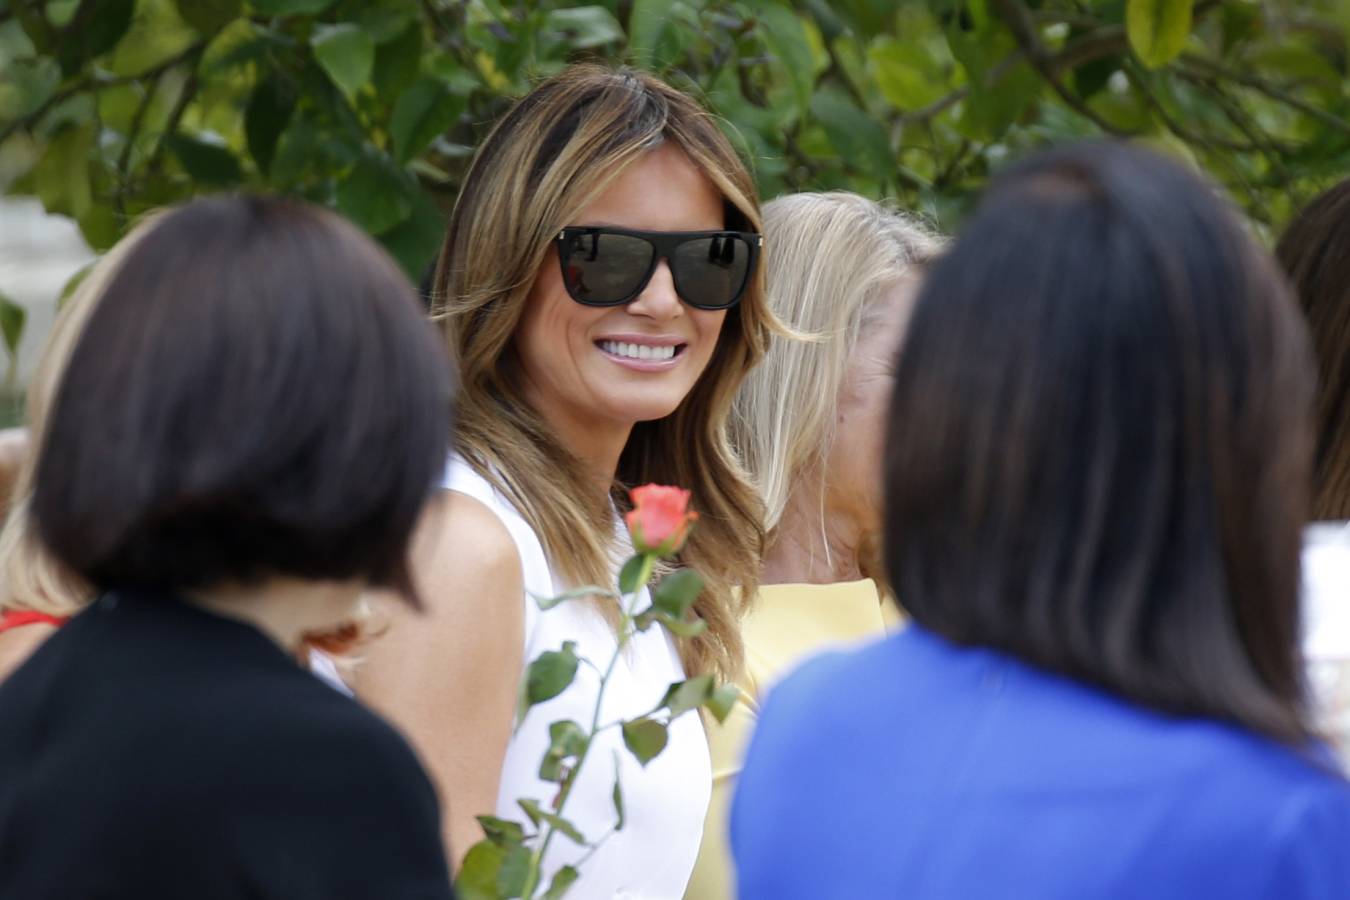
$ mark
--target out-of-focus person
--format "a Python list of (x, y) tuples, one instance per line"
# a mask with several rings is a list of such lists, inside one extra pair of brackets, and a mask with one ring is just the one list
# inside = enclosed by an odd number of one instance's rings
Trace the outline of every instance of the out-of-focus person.
[(1307, 335), (1282, 275), (1214, 189), (1177, 163), (1124, 143), (1090, 143), (1039, 154), (999, 176), (953, 247), (928, 270), (899, 356), (886, 434), (884, 556), (889, 579), (911, 620), (903, 631), (857, 652), (827, 654), (806, 664), (770, 692), (747, 757), (731, 819), (740, 895), (747, 900), (831, 897), (1132, 898), (1345, 898), (1350, 892), (1350, 788), (1313, 732), (1305, 705), (1298, 624), (1300, 534), (1307, 515), (1315, 376)]
[(26, 427), (5, 430), (4, 458), (6, 513), (0, 532), (0, 683), (61, 625), (91, 601), (95, 592), (85, 581), (55, 560), (36, 536), (29, 510), (37, 459), (32, 447), (41, 440), (60, 378), (89, 317), (120, 263), (150, 230), (141, 228), (134, 230), (96, 262), (62, 306), (26, 390)]
[(731, 794), (757, 714), (761, 691), (813, 651), (879, 636), (896, 620), (894, 604), (881, 602), (877, 549), (883, 509), (879, 485), (894, 354), (908, 319), (923, 267), (942, 247), (938, 238), (908, 216), (856, 194), (837, 192), (788, 195), (764, 205), (766, 290), (773, 313), (805, 339), (775, 341), (737, 394), (732, 421), (732, 440), (765, 504), (768, 536), (759, 592), (741, 627), (747, 664), (739, 683), (742, 697), (723, 724), (708, 724), (713, 768), (713, 794), (697, 865), (685, 895), (692, 900), (715, 900), (736, 895), (726, 833)]
[(386, 253), (337, 215), (294, 201), (235, 196), (195, 201), (143, 223), (99, 283), (41, 424), (29, 509), (34, 534), (58, 564), (94, 588), (99, 597), (52, 634), (0, 688), (0, 896), (38, 900), (61, 898), (451, 898), (436, 792), (406, 741), (378, 717), (314, 677), (298, 660), (307, 636), (348, 622), (366, 587), (391, 589), (417, 605), (409, 574), (407, 545), (442, 468), (451, 424), (452, 385), (443, 353), (406, 280)]
[[(541, 761), (554, 743), (550, 722), (590, 722), (603, 695), (603, 722), (632, 720), (658, 707), (672, 683), (700, 675), (733, 676), (741, 663), (739, 615), (758, 581), (763, 534), (758, 497), (744, 478), (727, 439), (727, 420), (736, 389), (763, 352), (772, 328), (759, 267), (760, 215), (754, 181), (713, 118), (692, 98), (640, 71), (579, 64), (543, 81), (505, 114), (476, 152), (448, 228), (433, 292), (448, 350), (458, 362), (461, 388), (455, 447), (444, 481), (451, 507), (444, 529), (418, 545), (417, 566), (431, 608), (424, 619), (395, 614), (354, 675), (357, 694), (405, 728), (452, 805), (447, 843), (461, 854), (485, 834), (476, 816), (487, 814), (524, 824), (520, 800), (549, 808), (559, 786), (541, 775)], [(575, 865), (579, 897), (681, 897), (695, 861), (711, 788), (708, 745), (698, 714), (674, 718), (664, 750), (644, 766), (628, 751), (618, 728), (600, 730), (567, 797), (565, 815), (587, 842), (553, 840), (541, 860), (545, 874)], [(631, 508), (626, 489), (649, 482), (686, 488), (700, 519), (672, 565), (698, 570), (705, 583), (692, 608), (708, 625), (697, 635), (677, 638), (659, 624), (633, 636), (600, 690), (601, 669), (616, 651), (619, 604), (609, 595), (584, 598), (541, 609), (534, 599), (589, 585), (613, 585), (630, 547), (619, 516)], [(514, 722), (525, 665), (568, 642), (587, 661), (568, 688)], [(615, 833), (614, 781), (620, 781), (626, 820)], [(646, 606), (645, 587), (633, 608)]]
[(1319, 380), (1312, 522), (1305, 531), (1303, 559), (1304, 612), (1304, 647), (1320, 724), (1337, 746), (1344, 763), (1350, 764), (1350, 179), (1315, 197), (1293, 220), (1279, 241), (1276, 254), (1289, 276), (1306, 317), (1318, 363)]

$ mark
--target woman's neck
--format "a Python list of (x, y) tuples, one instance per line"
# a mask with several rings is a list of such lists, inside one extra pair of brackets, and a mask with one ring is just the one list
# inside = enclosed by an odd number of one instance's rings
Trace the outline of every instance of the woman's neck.
[(226, 585), (189, 593), (189, 601), (214, 614), (246, 623), (262, 632), (288, 653), (294, 653), (300, 648), (306, 635), (328, 632), (350, 621), (354, 614), (361, 587), (357, 582), (311, 581), (277, 576), (254, 585)]
[(608, 498), (621, 457), (632, 431), (632, 427), (612, 424), (584, 427), (574, 423), (552, 422), (557, 436), (565, 448), (581, 463), (590, 485), (599, 497)]
[(819, 479), (811, 478), (803, 482), (793, 491), (775, 528), (763, 562), (761, 582), (765, 584), (785, 584), (790, 583), (827, 584), (859, 580), (863, 577), (860, 559), (861, 549), (867, 536), (857, 517), (847, 510), (832, 507)]

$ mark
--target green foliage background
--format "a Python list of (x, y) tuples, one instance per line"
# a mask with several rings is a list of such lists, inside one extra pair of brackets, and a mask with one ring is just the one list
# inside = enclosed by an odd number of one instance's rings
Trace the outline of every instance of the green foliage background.
[(293, 193), (335, 207), (383, 242), (416, 279), (433, 257), (470, 154), (491, 123), (533, 80), (580, 58), (625, 62), (649, 68), (704, 99), (751, 161), (764, 196), (805, 189), (845, 188), (894, 199), (952, 229), (992, 170), (1037, 144), (1104, 133), (1139, 136), (1191, 159), (1219, 179), (1259, 224), (1277, 228), (1301, 201), (1345, 172), (1350, 164), (1350, 98), (1347, 94), (1347, 12), (1343, 0), (609, 0), (585, 4), (481, 0), (0, 0), (0, 185), (7, 193), (37, 195), (48, 210), (73, 216), (94, 248), (108, 248), (143, 211), (199, 193), (242, 185)]

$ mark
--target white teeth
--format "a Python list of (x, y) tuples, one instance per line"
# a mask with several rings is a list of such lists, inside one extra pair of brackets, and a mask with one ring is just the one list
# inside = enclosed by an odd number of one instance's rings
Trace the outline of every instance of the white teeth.
[(600, 342), (601, 349), (611, 354), (633, 359), (660, 361), (668, 360), (674, 357), (676, 350), (676, 346), (657, 346), (605, 340)]

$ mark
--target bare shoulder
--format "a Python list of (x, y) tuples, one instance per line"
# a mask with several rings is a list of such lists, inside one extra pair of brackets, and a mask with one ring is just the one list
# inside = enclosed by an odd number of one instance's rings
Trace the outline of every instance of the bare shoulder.
[(457, 667), (451, 660), (503, 663), (506, 672), (518, 666), (523, 646), (524, 590), (519, 553), (503, 522), (487, 506), (465, 495), (443, 491), (427, 507), (414, 535), (411, 553), (413, 579), (424, 607), (420, 613), (390, 602), (388, 631), (370, 647), (364, 663), (357, 668), (358, 693), (379, 678), (374, 669), (409, 674), (411, 669), (424, 670), (431, 681), (448, 678)]
[(0, 682), (2, 682), (16, 669), (49, 637), (57, 631), (55, 626), (39, 622), (0, 632)]
[[(496, 606), (500, 597), (523, 597), (523, 580), (520, 557), (515, 543), (503, 522), (492, 510), (474, 498), (454, 492), (442, 492), (428, 507), (414, 537), (412, 549), (413, 574), (430, 616), (444, 610), (466, 611), (487, 601)], [(509, 612), (503, 609), (484, 610), (499, 614)]]

